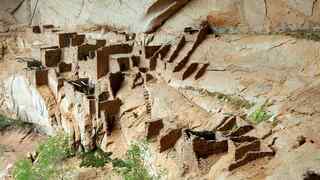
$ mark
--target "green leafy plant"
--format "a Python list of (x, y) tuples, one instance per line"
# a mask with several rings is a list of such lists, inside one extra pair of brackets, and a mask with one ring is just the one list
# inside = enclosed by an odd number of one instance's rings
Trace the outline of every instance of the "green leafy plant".
[(13, 172), (14, 179), (19, 180), (34, 180), (39, 179), (36, 173), (33, 168), (32, 162), (24, 159), (25, 160), (20, 160), (16, 162)]
[(56, 179), (63, 174), (63, 170), (62, 161), (65, 159), (75, 155), (75, 152), (69, 143), (69, 137), (63, 134), (61, 134), (48, 138), (46, 142), (40, 144), (37, 150), (38, 154), (37, 159), (33, 164), (30, 160), (23, 159), (16, 162), (13, 172), (13, 177), (17, 180), (27, 180), (32, 179), (38, 180), (47, 179)]
[(82, 162), (81, 160), (80, 167), (97, 167), (95, 168), (106, 166), (104, 165), (112, 161), (111, 157), (112, 153), (110, 152), (105, 152), (99, 148), (96, 149), (96, 150), (88, 152), (83, 153), (81, 156)]
[(249, 119), (252, 123), (257, 124), (258, 124), (262, 122), (267, 120), (273, 116), (268, 112), (266, 111), (264, 106), (261, 106), (258, 108), (253, 112), (249, 115)]
[(10, 127), (14, 127), (25, 128), (29, 127), (30, 129), (32, 126), (32, 124), (31, 123), (27, 123), (20, 120), (12, 119), (0, 114), (0, 131)]
[(8, 118), (2, 115), (0, 115), (0, 130), (4, 129), (10, 126), (11, 124)]
[(150, 180), (154, 179), (148, 172), (143, 163), (143, 159), (142, 155), (143, 151), (138, 143), (137, 143), (130, 145), (130, 146), (127, 152), (127, 158), (123, 160), (119, 159), (114, 159), (112, 163), (113, 163), (113, 167), (116, 172), (117, 173), (122, 176), (124, 180)]

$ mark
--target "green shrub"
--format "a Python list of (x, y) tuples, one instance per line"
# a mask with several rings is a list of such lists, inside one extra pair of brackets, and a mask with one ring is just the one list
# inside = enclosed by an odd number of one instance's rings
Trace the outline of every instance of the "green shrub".
[(33, 164), (28, 160), (21, 160), (16, 162), (13, 173), (13, 177), (17, 180), (25, 180), (25, 178), (33, 180), (33, 178), (41, 180), (44, 179), (56, 179), (63, 174), (63, 170), (62, 161), (65, 159), (75, 155), (74, 151), (75, 152), (69, 143), (69, 137), (63, 134), (59, 134), (59, 135), (48, 138), (46, 142), (40, 144), (37, 150), (38, 154), (37, 159)]
[(13, 175), (14, 179), (19, 180), (34, 180), (39, 179), (33, 168), (32, 163), (31, 161), (27, 160), (21, 160), (16, 162), (13, 172)]
[(139, 144), (135, 143), (137, 144), (132, 144), (129, 148), (127, 152), (127, 158), (124, 160), (118, 159), (114, 159), (112, 163), (113, 163), (113, 167), (116, 172), (117, 173), (121, 176), (122, 176), (124, 180), (150, 180), (154, 179), (148, 172), (148, 170), (144, 167), (142, 154), (143, 152)]
[(268, 112), (265, 110), (264, 106), (260, 106), (262, 107), (257, 108), (254, 112), (249, 115), (249, 119), (252, 123), (257, 124), (258, 124), (271, 118), (272, 115)]
[(0, 115), (0, 130), (2, 130), (8, 127), (12, 124), (10, 121), (10, 119), (2, 115)]
[(32, 124), (31, 123), (27, 123), (20, 120), (18, 120), (12, 119), (0, 114), (0, 131), (5, 129), (9, 127), (15, 127), (24, 128), (28, 127), (31, 128), (32, 126)]
[(105, 152), (99, 148), (95, 150), (90, 152), (86, 152), (80, 155), (82, 160), (80, 164), (80, 167), (97, 167), (95, 168), (106, 166), (104, 165), (112, 161), (111, 157), (109, 157), (113, 154), (110, 152)]

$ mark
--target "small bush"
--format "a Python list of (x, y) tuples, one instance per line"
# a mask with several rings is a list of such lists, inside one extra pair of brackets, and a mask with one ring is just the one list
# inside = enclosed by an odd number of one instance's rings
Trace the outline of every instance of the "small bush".
[(2, 130), (8, 127), (12, 124), (10, 121), (10, 119), (2, 115), (0, 115), (0, 130)]
[(12, 119), (0, 114), (0, 131), (8, 128), (11, 127), (27, 128), (27, 127), (31, 128), (32, 126), (32, 124), (31, 123), (27, 123), (20, 120), (18, 120)]
[(269, 119), (272, 115), (268, 112), (265, 110), (264, 106), (260, 106), (262, 107), (257, 108), (254, 112), (249, 115), (249, 119), (252, 123), (257, 124), (258, 124)]
[(110, 152), (104, 152), (99, 148), (94, 151), (88, 152), (83, 153), (81, 156), (82, 162), (81, 160), (80, 167), (97, 167), (95, 168), (106, 166), (104, 165), (112, 161), (111, 157), (112, 153)]
[(150, 180), (154, 179), (148, 172), (148, 170), (144, 167), (143, 163), (142, 150), (139, 145), (140, 144), (132, 144), (129, 148), (128, 152), (127, 153), (127, 158), (124, 160), (118, 159), (114, 159), (113, 162), (113, 167), (116, 172), (117, 173), (121, 176), (122, 176), (124, 180)]
[(28, 160), (21, 160), (16, 162), (13, 172), (13, 175), (14, 179), (19, 180), (35, 180), (39, 179), (39, 177), (35, 172), (33, 168), (32, 162)]
[(17, 180), (29, 180), (29, 179), (33, 180), (33, 178), (42, 180), (43, 179), (57, 179), (63, 172), (62, 161), (67, 158), (75, 155), (74, 151), (69, 142), (69, 138), (63, 134), (62, 134), (48, 138), (46, 142), (40, 144), (37, 150), (38, 153), (37, 160), (32, 164), (30, 160), (21, 160), (16, 162), (13, 173), (13, 177)]

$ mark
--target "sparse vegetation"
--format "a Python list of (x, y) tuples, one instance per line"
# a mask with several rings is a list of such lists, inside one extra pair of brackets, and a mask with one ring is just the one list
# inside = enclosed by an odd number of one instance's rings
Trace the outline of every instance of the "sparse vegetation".
[(83, 152), (85, 153), (81, 154), (81, 158), (82, 160), (80, 164), (80, 167), (97, 167), (95, 168), (106, 166), (104, 165), (112, 161), (111, 157), (112, 153), (110, 152), (105, 152), (99, 148), (96, 149), (96, 150), (88, 152)]
[(217, 97), (221, 102), (225, 102), (228, 103), (234, 107), (234, 108), (239, 109), (243, 108), (248, 109), (252, 107), (253, 105), (253, 104), (246, 100), (238, 96), (232, 95), (228, 95), (221, 93), (217, 93), (217, 92), (215, 93), (210, 93), (211, 95)]
[(25, 128), (29, 127), (30, 129), (32, 126), (32, 124), (31, 123), (27, 123), (20, 120), (18, 120), (12, 119), (0, 114), (0, 131), (1, 131), (10, 127), (14, 127)]
[(67, 158), (75, 155), (75, 153), (71, 147), (69, 143), (69, 138), (63, 134), (59, 134), (59, 135), (51, 137), (45, 142), (39, 145), (37, 150), (38, 154), (37, 159), (33, 164), (30, 160), (25, 159), (17, 161), (14, 168), (13, 173), (13, 177), (17, 180), (31, 180), (36, 179), (34, 180), (41, 179), (39, 180), (46, 179), (56, 179), (63, 174), (63, 170), (62, 161)]
[(269, 112), (265, 110), (265, 106), (263, 105), (259, 107), (256, 110), (250, 114), (248, 118), (249, 118), (250, 122), (255, 123), (253, 124), (258, 124), (271, 118), (272, 116)]
[(253, 105), (254, 107), (254, 103), (252, 103), (241, 97), (236, 95), (228, 95), (223, 93), (217, 92), (209, 92), (209, 91), (205, 89), (195, 88), (191, 86), (189, 86), (183, 89), (188, 90), (195, 91), (205, 96), (209, 96), (217, 98), (220, 102), (227, 103), (237, 109), (245, 108), (246, 109), (250, 109)]
[(33, 163), (30, 159), (23, 159), (16, 162), (13, 171), (13, 177), (17, 180), (31, 180), (54, 179), (60, 179), (66, 175), (69, 169), (64, 168), (63, 162), (67, 159), (75, 156), (81, 159), (80, 167), (90, 167), (95, 168), (104, 167), (108, 163), (112, 163), (114, 172), (121, 176), (125, 180), (152, 180), (159, 179), (165, 171), (161, 171), (159, 176), (151, 175), (148, 170), (144, 162), (148, 149), (148, 145), (146, 141), (133, 144), (128, 149), (125, 159), (117, 159), (119, 158), (111, 159), (112, 152), (105, 152), (99, 148), (93, 151), (77, 154), (70, 144), (69, 138), (64, 134), (59, 134), (59, 135), (48, 138), (46, 142), (40, 144), (37, 150), (38, 155)]
[(159, 177), (154, 177), (150, 175), (143, 162), (143, 154), (145, 150), (145, 142), (141, 143), (138, 143), (132, 144), (127, 152), (127, 158), (123, 160), (119, 159), (114, 159), (113, 161), (113, 165), (114, 169), (119, 175), (123, 177), (124, 180), (148, 180), (159, 179)]
[(320, 41), (320, 30), (299, 30), (295, 31), (282, 32), (279, 34), (282, 34), (294, 37), (294, 38), (303, 39), (311, 40), (316, 41)]
[(7, 146), (0, 144), (0, 158), (1, 158), (7, 149)]

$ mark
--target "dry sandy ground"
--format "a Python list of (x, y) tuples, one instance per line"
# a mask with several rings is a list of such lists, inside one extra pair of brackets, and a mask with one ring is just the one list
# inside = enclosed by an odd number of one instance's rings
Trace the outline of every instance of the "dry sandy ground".
[(7, 173), (8, 170), (10, 170), (16, 160), (20, 159), (26, 156), (29, 152), (33, 152), (36, 148), (39, 142), (41, 142), (44, 138), (44, 137), (34, 132), (30, 129), (8, 129), (10, 130), (5, 130), (1, 132), (0, 133), (0, 180), (2, 177), (3, 173)]

